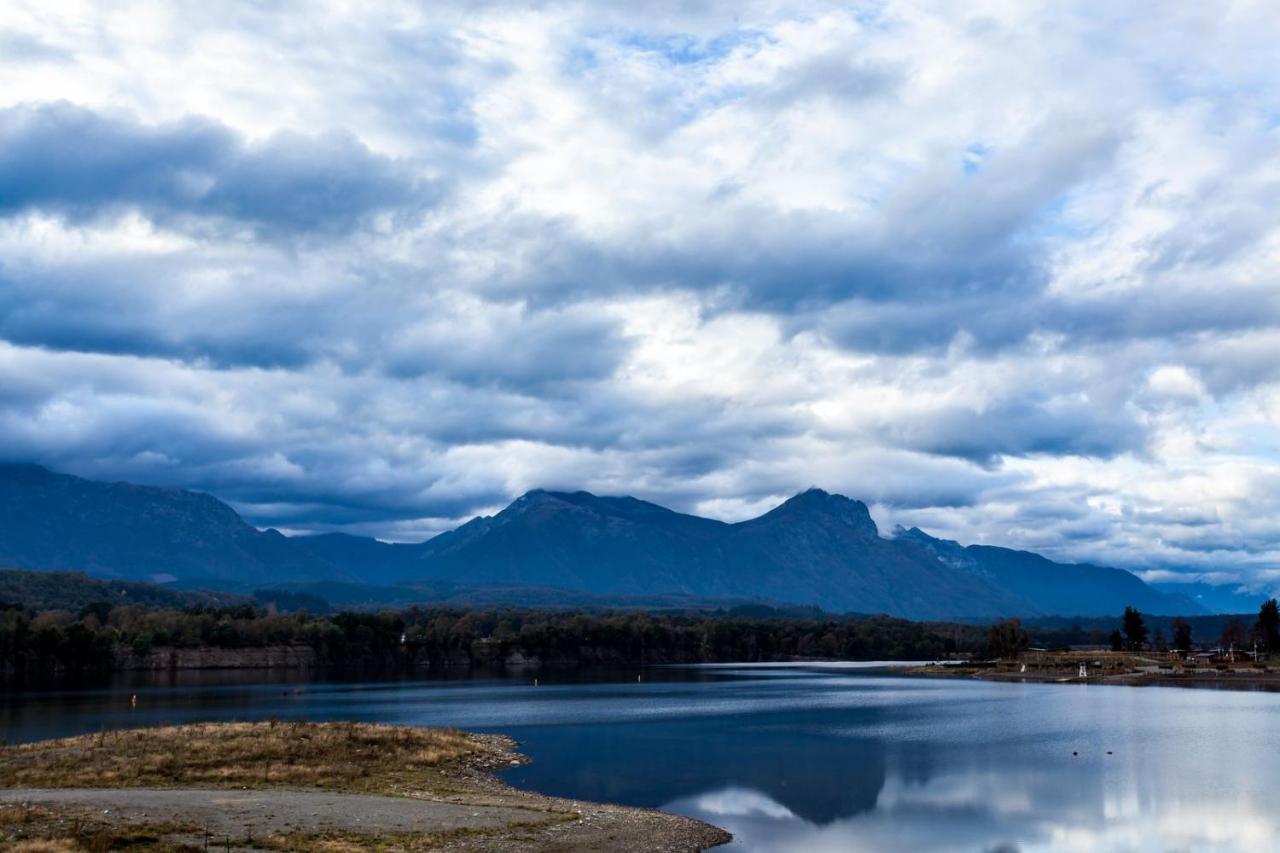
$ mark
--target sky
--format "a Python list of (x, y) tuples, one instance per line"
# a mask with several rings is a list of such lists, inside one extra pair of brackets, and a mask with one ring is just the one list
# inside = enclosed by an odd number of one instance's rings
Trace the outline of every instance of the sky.
[(9, 0), (0, 7), (0, 456), (89, 477), (198, 488), (227, 500), (255, 524), (296, 532), (339, 530), (415, 542), (537, 487), (636, 495), (680, 510), (737, 521), (812, 485), (867, 501), (882, 528), (917, 525), (936, 535), (1133, 568), (1149, 579), (1194, 578), (1272, 587), (1280, 578), (1280, 42), (1274, 3), (916, 2), (697, 2), (613, 3), (77, 2)]

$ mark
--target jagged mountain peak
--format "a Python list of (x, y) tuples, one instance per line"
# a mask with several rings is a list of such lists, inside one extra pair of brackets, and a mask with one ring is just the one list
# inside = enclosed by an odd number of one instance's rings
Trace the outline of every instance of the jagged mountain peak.
[[(512, 506), (525, 505), (566, 504), (572, 506), (588, 508), (606, 508), (614, 506), (646, 503), (635, 498), (627, 496), (601, 496), (585, 490), (568, 491), (537, 488), (529, 491), (514, 501)], [(654, 504), (647, 504), (655, 509), (667, 510)]]
[(777, 507), (754, 521), (787, 519), (791, 521), (808, 518), (821, 518), (834, 519), (857, 528), (861, 533), (878, 536), (878, 528), (871, 516), (867, 505), (861, 501), (813, 487), (801, 492), (785, 501)]
[(961, 549), (965, 548), (958, 541), (934, 536), (915, 526), (908, 528), (898, 525), (893, 530), (892, 538), (897, 540), (912, 541), (928, 546)]
[(680, 513), (663, 506), (631, 496), (600, 496), (587, 491), (558, 491), (542, 489), (534, 489), (521, 496), (494, 518), (501, 519), (535, 510), (541, 513), (573, 512), (586, 513), (598, 517), (621, 519), (655, 521), (661, 523), (721, 525), (718, 521)]

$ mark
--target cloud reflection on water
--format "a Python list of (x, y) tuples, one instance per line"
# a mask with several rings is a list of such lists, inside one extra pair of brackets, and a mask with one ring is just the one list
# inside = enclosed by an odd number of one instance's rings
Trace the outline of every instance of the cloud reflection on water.
[(723, 850), (744, 853), (880, 851), (1082, 851), (1257, 851), (1274, 848), (1278, 821), (1265, 810), (1242, 803), (1191, 798), (1162, 801), (1156, 811), (1146, 797), (1112, 795), (1079, 786), (1076, 779), (1057, 773), (1025, 773), (1016, 778), (985, 772), (945, 774), (919, 784), (890, 776), (874, 808), (824, 823), (806, 819), (760, 790), (731, 786), (665, 804), (662, 809), (696, 817), (729, 830), (736, 840)]
[(1280, 731), (1274, 724), (1280, 697), (1269, 693), (1052, 684), (1006, 684), (833, 672), (827, 667), (651, 669), (642, 682), (570, 679), (533, 689), (526, 680), (465, 679), (351, 683), (311, 683), (302, 692), (275, 684), (229, 684), (213, 673), (169, 686), (133, 681), (102, 690), (0, 693), (0, 732), (12, 742), (161, 722), (228, 719), (348, 719), (497, 731), (515, 736), (532, 761), (502, 774), (513, 785), (576, 799), (663, 808), (700, 817), (734, 832), (740, 851), (1253, 851), (1277, 849)]

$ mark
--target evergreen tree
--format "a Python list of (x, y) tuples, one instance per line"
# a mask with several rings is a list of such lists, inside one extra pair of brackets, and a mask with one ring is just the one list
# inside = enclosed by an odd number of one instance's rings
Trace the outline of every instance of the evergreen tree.
[(1127, 647), (1131, 651), (1140, 651), (1145, 644), (1148, 636), (1148, 631), (1141, 613), (1136, 609), (1130, 606), (1125, 608), (1122, 624)]
[(1173, 620), (1172, 625), (1174, 649), (1182, 653), (1186, 653), (1190, 651), (1192, 646), (1192, 632), (1191, 625), (1184, 619), (1180, 617)]
[(1280, 651), (1280, 610), (1274, 597), (1262, 604), (1254, 630), (1254, 637), (1265, 650), (1269, 654)]

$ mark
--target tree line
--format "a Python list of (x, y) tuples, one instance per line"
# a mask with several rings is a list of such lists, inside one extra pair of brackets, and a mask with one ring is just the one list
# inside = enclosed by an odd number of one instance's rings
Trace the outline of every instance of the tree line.
[(16, 607), (0, 608), (0, 664), (6, 672), (111, 670), (160, 648), (209, 648), (240, 649), (299, 644), (312, 648), (320, 665), (415, 667), (427, 665), (466, 666), (501, 660), (514, 653), (549, 664), (565, 665), (781, 661), (790, 659), (933, 660), (958, 654), (983, 655), (989, 651), (984, 627), (877, 617), (838, 619), (747, 617), (728, 615), (661, 615), (642, 612), (567, 613), (514, 609), (476, 611), (436, 608), (411, 608), (397, 612), (279, 613), (255, 604), (173, 610), (100, 602), (78, 610), (37, 613)]
[[(564, 666), (669, 663), (754, 662), (814, 659), (867, 660), (931, 660), (951, 657), (1016, 658), (1033, 643), (1049, 648), (1100, 643), (1106, 636), (1076, 628), (1026, 628), (1017, 620), (1002, 620), (990, 626), (937, 622), (916, 622), (889, 617), (810, 618), (726, 613), (669, 615), (635, 611), (572, 613), (517, 609), (472, 610), (420, 607), (388, 612), (284, 613), (258, 603), (166, 609), (101, 601), (78, 609), (40, 612), (0, 602), (0, 670), (6, 673), (108, 671), (167, 648), (249, 649), (286, 645), (310, 647), (319, 666), (413, 668), (442, 666), (463, 667), (492, 664), (515, 654), (535, 663)], [(1274, 599), (1263, 604), (1253, 627), (1236, 618), (1228, 621), (1218, 642), (1241, 649), (1254, 639), (1267, 654), (1280, 653), (1280, 609)], [(1109, 639), (1114, 649), (1167, 648), (1161, 627), (1152, 638), (1143, 614), (1129, 607)], [(1192, 625), (1180, 617), (1169, 624), (1173, 649), (1193, 649)]]
[[(1107, 641), (1112, 651), (1152, 651), (1190, 653), (1196, 646), (1191, 621), (1182, 617), (1174, 617), (1169, 623), (1169, 634), (1160, 626), (1152, 633), (1143, 614), (1132, 606), (1125, 608), (1120, 625), (1110, 632)], [(1273, 598), (1263, 603), (1252, 626), (1240, 617), (1228, 618), (1216, 640), (1218, 648), (1244, 650), (1253, 643), (1261, 654), (1280, 654), (1280, 604)], [(1010, 659), (1018, 658), (1030, 645), (1031, 636), (1018, 619), (998, 621), (989, 628), (986, 647), (991, 657)], [(1097, 644), (1096, 632), (1087, 635), (1079, 628), (1053, 631), (1061, 645), (1082, 645)]]
[[(1170, 623), (1171, 639), (1159, 627), (1152, 636), (1143, 615), (1136, 608), (1127, 607), (1122, 617), (1122, 626), (1110, 633), (1110, 644), (1113, 650), (1141, 651), (1147, 649), (1188, 653), (1195, 647), (1192, 625), (1186, 618), (1176, 617)], [(1280, 651), (1280, 604), (1273, 598), (1263, 602), (1252, 626), (1248, 626), (1244, 619), (1237, 617), (1229, 618), (1216, 640), (1217, 648), (1243, 650), (1253, 643), (1261, 653), (1274, 654)]]

